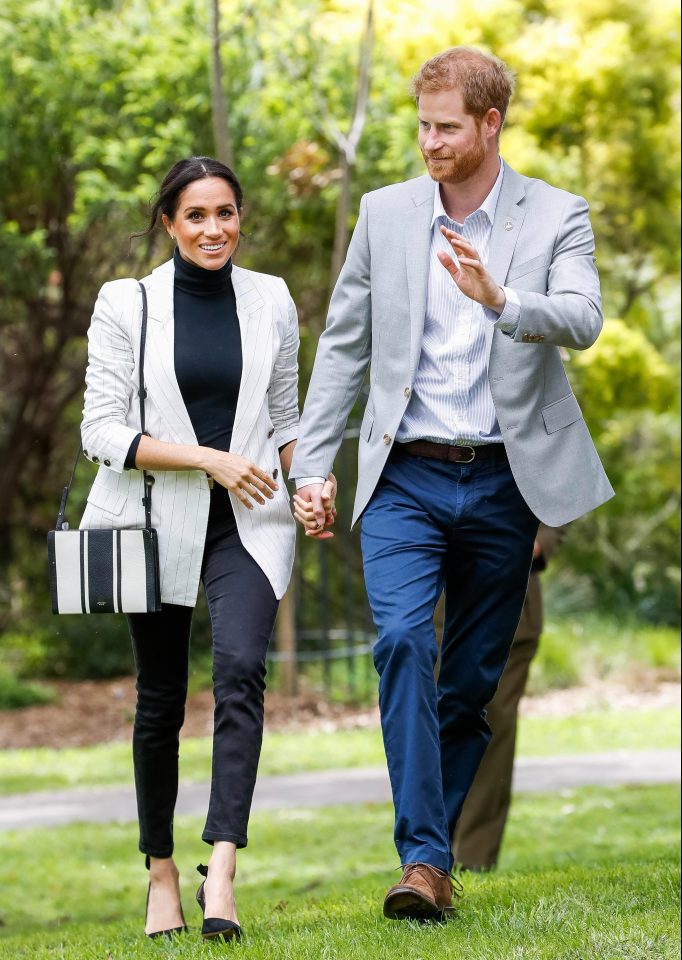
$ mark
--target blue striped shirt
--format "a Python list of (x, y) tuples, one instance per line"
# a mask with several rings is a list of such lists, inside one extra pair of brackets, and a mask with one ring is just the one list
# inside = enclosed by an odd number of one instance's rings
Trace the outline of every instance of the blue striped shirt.
[(505, 167), (501, 161), (500, 172), (491, 191), (478, 209), (467, 217), (462, 225), (450, 219), (443, 206), (439, 184), (435, 185), (426, 309), (421, 353), (409, 403), (396, 435), (396, 441), (403, 442), (417, 439), (477, 445), (502, 441), (487, 375), (488, 354), (485, 325), (492, 322), (509, 334), (515, 333), (520, 313), (518, 298), (506, 288), (507, 303), (501, 315), (482, 306), (462, 293), (438, 259), (437, 252), (444, 251), (452, 255), (452, 248), (439, 229), (443, 225), (463, 235), (475, 248), (482, 263), (487, 264), (490, 238)]

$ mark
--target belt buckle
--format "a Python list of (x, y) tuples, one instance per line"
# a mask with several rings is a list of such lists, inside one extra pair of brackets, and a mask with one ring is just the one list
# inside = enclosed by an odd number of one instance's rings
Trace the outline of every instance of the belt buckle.
[(470, 445), (460, 445), (459, 448), (461, 450), (467, 449), (471, 451), (471, 455), (468, 460), (459, 460), (460, 463), (467, 464), (473, 462), (476, 456), (476, 451), (474, 447)]

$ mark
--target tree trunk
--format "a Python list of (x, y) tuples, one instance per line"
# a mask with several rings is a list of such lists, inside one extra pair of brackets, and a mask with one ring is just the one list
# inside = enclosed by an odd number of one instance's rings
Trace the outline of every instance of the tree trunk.
[(219, 0), (211, 0), (211, 45), (212, 49), (211, 70), (211, 83), (212, 115), (215, 151), (216, 158), (233, 169), (233, 154), (228, 121), (227, 97), (224, 90), (221, 51), (220, 18)]
[(281, 687), (282, 694), (286, 696), (294, 696), (297, 692), (296, 638), (294, 602), (292, 585), (280, 601), (275, 627), (275, 645), (277, 653), (282, 656), (279, 665), (282, 680)]
[(345, 153), (342, 151), (340, 159), (341, 174), (339, 194), (337, 204), (335, 220), (335, 236), (330, 271), (330, 279), (329, 294), (330, 298), (343, 265), (349, 240), (348, 218), (350, 202), (350, 194), (352, 174), (355, 165), (350, 163)]
[(356, 152), (365, 124), (369, 91), (373, 42), (373, 0), (369, 1), (364, 31), (361, 43), (357, 94), (353, 116), (347, 137), (337, 133), (336, 140), (339, 150), (341, 175), (339, 196), (336, 209), (334, 246), (330, 268), (329, 297), (333, 291), (344, 261), (349, 240), (348, 220), (351, 192), (352, 177), (356, 162)]

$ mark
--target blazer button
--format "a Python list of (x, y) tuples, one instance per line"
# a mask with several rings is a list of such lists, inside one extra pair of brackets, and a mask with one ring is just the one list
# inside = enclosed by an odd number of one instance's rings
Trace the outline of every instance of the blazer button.
[(410, 387), (406, 387), (404, 390), (404, 394), (405, 398), (409, 398), (411, 394), (411, 390)]
[(278, 468), (275, 468), (273, 471), (273, 479), (277, 479), (279, 471), (278, 472)]
[(98, 457), (93, 455), (91, 459), (93, 463), (99, 463), (99, 459)]
[(275, 432), (274, 428), (272, 428), (268, 431), (267, 436), (267, 438), (271, 438), (274, 434)]
[(105, 459), (103, 462), (105, 466), (109, 467), (111, 466), (111, 462), (109, 459)]
[(384, 434), (383, 439), (384, 444), (389, 445), (392, 441), (392, 437), (388, 434)]

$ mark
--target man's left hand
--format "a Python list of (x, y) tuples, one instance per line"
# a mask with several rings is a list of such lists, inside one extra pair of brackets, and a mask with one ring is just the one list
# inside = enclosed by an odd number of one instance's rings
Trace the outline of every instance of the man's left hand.
[(471, 299), (501, 314), (506, 304), (505, 292), (493, 278), (481, 262), (476, 250), (463, 236), (441, 225), (441, 232), (451, 244), (459, 265), (445, 251), (439, 251), (437, 255), (440, 262), (450, 274), (460, 290)]

